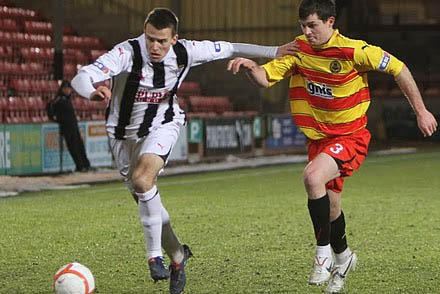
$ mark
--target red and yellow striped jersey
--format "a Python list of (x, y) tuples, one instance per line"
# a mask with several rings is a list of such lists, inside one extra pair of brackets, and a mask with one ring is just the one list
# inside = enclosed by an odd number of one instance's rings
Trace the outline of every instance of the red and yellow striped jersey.
[(297, 56), (286, 56), (280, 59), (273, 60), (263, 66), (267, 74), (268, 82), (272, 85), (287, 77), (290, 77), (289, 91), (291, 111), (296, 124), (309, 139), (316, 140), (331, 136), (351, 134), (365, 127), (367, 123), (366, 112), (370, 103), (370, 96), (368, 87), (367, 72), (371, 70), (381, 71), (394, 76), (399, 74), (403, 66), (401, 61), (379, 47), (370, 45), (363, 41), (350, 39), (340, 34), (336, 29), (330, 40), (319, 48), (313, 47), (308, 43), (304, 35), (299, 36), (296, 40), (300, 46), (300, 51)]

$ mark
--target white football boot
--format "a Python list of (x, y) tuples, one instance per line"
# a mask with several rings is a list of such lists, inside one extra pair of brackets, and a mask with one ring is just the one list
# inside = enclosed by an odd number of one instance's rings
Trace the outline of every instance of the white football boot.
[(347, 259), (343, 264), (335, 264), (331, 276), (329, 283), (325, 291), (325, 293), (329, 294), (334, 293), (340, 293), (343, 291), (345, 284), (345, 280), (348, 273), (355, 270), (356, 265), (358, 261), (357, 255), (352, 251), (350, 255)]
[(314, 262), (314, 266), (312, 274), (310, 275), (309, 282), (310, 285), (321, 285), (327, 282), (330, 278), (333, 265), (333, 259), (330, 255), (330, 257), (324, 257), (316, 256)]

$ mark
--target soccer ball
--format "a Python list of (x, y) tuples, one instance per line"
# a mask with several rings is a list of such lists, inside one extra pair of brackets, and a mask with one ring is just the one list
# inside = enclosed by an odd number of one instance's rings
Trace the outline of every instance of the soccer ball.
[(74, 262), (69, 264), (62, 266), (56, 273), (54, 277), (54, 290), (55, 294), (89, 294), (94, 293), (95, 289), (95, 283), (94, 278), (91, 272), (88, 268), (81, 264), (76, 262)]

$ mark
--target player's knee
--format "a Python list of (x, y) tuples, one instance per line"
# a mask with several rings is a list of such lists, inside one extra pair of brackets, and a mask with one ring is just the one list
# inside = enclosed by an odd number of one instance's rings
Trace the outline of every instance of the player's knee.
[(303, 180), (304, 184), (307, 189), (312, 189), (323, 184), (320, 176), (318, 171), (315, 169), (310, 168), (306, 168), (304, 171), (303, 176)]
[(141, 176), (135, 176), (137, 177), (132, 177), (132, 181), (131, 179), (132, 186), (135, 192), (142, 193), (144, 193), (150, 190), (154, 187), (154, 180), (149, 179)]

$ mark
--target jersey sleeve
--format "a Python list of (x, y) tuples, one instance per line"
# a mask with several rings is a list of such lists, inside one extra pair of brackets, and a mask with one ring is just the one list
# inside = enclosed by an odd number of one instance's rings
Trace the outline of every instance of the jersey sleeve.
[(180, 40), (187, 50), (190, 57), (191, 62), (190, 66), (195, 66), (212, 61), (222, 59), (229, 58), (233, 56), (233, 48), (231, 43), (222, 41), (192, 41), (182, 39), (184, 40)]
[(78, 73), (84, 73), (88, 75), (93, 84), (99, 82), (109, 79), (114, 76), (126, 70), (130, 67), (132, 60), (132, 51), (124, 44), (126, 43), (122, 43), (117, 45), (110, 51), (102, 55), (92, 63), (79, 69)]
[(360, 71), (368, 71), (373, 70), (383, 72), (395, 76), (399, 74), (403, 67), (403, 62), (381, 48), (376, 46), (370, 45), (364, 42), (359, 46), (355, 48), (354, 60)]
[(212, 61), (222, 59), (230, 58), (238, 56), (247, 57), (256, 57), (275, 58), (278, 47), (276, 46), (264, 46), (251, 44), (237, 43), (232, 43), (224, 41), (200, 41), (180, 40), (187, 50), (191, 58), (191, 66), (195, 66)]
[(296, 57), (288, 55), (280, 59), (275, 59), (267, 63), (262, 66), (266, 73), (268, 82), (270, 87), (271, 86), (287, 77), (292, 75), (293, 70), (296, 65)]

